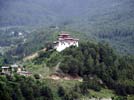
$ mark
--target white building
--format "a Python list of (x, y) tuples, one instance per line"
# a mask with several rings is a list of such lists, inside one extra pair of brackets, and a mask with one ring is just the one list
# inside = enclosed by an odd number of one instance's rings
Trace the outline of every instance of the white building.
[(11, 70), (12, 72), (17, 71), (18, 67), (18, 65), (17, 64), (13, 64), (12, 66), (11, 64)]
[(2, 69), (2, 73), (5, 74), (9, 74), (10, 72), (10, 67), (8, 66), (2, 66), (1, 69)]
[(24, 66), (20, 65), (14, 64), (12, 65), (11, 66), (11, 71), (14, 72), (20, 72), (25, 69), (22, 67)]
[(64, 32), (63, 32), (59, 35), (58, 40), (59, 41), (55, 41), (54, 44), (54, 48), (59, 52), (60, 52), (66, 48), (71, 46), (75, 46), (78, 47), (78, 43), (79, 39), (72, 38), (70, 35)]

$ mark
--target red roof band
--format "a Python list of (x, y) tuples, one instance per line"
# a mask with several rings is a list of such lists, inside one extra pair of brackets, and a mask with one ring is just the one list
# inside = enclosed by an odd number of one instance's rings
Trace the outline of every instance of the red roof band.
[(67, 40), (78, 41), (80, 39), (73, 38), (68, 34), (64, 32), (62, 32), (62, 33), (57, 36), (59, 36), (58, 40), (62, 41)]

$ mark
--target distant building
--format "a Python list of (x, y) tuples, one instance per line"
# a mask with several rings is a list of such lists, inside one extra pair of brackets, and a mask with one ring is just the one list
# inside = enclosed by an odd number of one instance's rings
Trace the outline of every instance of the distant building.
[(11, 64), (11, 71), (13, 72), (17, 72), (18, 68), (18, 65), (17, 64), (13, 64), (12, 66)]
[(8, 66), (3, 66), (1, 67), (2, 71), (2, 74), (10, 74), (10, 67)]
[(33, 75), (32, 74), (31, 72), (26, 71), (22, 65), (12, 64), (14, 65), (8, 66), (2, 66), (1, 69), (2, 73), (1, 71), (1, 75), (10, 75), (16, 73), (20, 75), (29, 76)]
[(55, 41), (54, 44), (54, 49), (55, 49), (59, 52), (60, 52), (68, 47), (73, 46), (74, 46), (78, 47), (78, 43), (79, 39), (73, 38), (68, 34), (64, 32), (62, 32), (58, 37), (58, 41)]
[(20, 65), (14, 64), (12, 65), (11, 66), (11, 71), (14, 72), (20, 72), (25, 69), (22, 67), (24, 66)]

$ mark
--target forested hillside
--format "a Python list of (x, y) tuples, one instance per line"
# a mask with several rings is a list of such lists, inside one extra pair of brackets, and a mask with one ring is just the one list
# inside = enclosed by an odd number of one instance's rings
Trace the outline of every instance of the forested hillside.
[[(133, 56), (120, 56), (113, 51), (113, 50), (108, 44), (85, 42), (86, 43), (81, 43), (79, 47), (78, 48), (74, 47), (71, 47), (66, 49), (60, 53), (56, 51), (51, 49), (45, 52), (39, 52), (39, 57), (27, 62), (26, 64), (28, 69), (32, 71), (34, 73), (40, 73), (40, 74), (43, 78), (48, 76), (55, 72), (51, 70), (57, 69), (56, 66), (59, 66), (58, 70), (56, 70), (56, 73), (59, 73), (59, 75), (69, 75), (73, 77), (78, 77), (78, 76), (82, 77), (83, 80), (81, 84), (76, 85), (71, 89), (73, 93), (76, 93), (73, 98), (77, 97), (80, 98), (78, 95), (92, 96), (92, 92), (89, 91), (92, 90), (99, 92), (103, 91), (104, 89), (108, 89), (112, 90), (114, 95), (123, 96), (124, 96), (124, 99), (123, 98), (118, 100), (121, 100), (126, 100), (125, 98), (129, 95), (133, 95), (134, 93), (134, 84), (133, 86), (134, 80), (134, 76), (133, 74), (134, 70), (133, 65), (134, 67), (134, 60)], [(65, 97), (67, 95), (61, 94), (61, 97)], [(71, 97), (71, 94), (69, 94), (69, 97)], [(117, 100), (119, 99), (115, 99), (116, 100)]]
[[(5, 100), (74, 100), (87, 100), (91, 99), (108, 100), (134, 100), (134, 31), (134, 0), (0, 0), (0, 72), (0, 99)], [(54, 47), (53, 42), (57, 40), (58, 36), (62, 31), (69, 34), (73, 37), (79, 39), (79, 46), (77, 47), (72, 46), (67, 48), (61, 52), (58, 52), (52, 48)], [(20, 71), (26, 75), (22, 76), (18, 73), (12, 72), (7, 74), (2, 72), (6, 66), (11, 66), (13, 63), (23, 65), (22, 71)], [(36, 54), (33, 59), (23, 60), (33, 54)], [(26, 72), (30, 73), (27, 77)], [(11, 71), (10, 67), (8, 71)]]
[(85, 0), (84, 2), (81, 0), (67, 0), (69, 1), (57, 0), (53, 1), (53, 0), (28, 0), (1, 0), (0, 3), (1, 7), (0, 12), (1, 12), (0, 17), (1, 15), (0, 25), (2, 26), (6, 25), (5, 26), (15, 25), (13, 26), (20, 25), (37, 25), (42, 24), (40, 25), (54, 24), (58, 24), (62, 22), (66, 22), (72, 24), (78, 23), (79, 20), (81, 22), (78, 24), (86, 24), (91, 23), (91, 24), (103, 22), (105, 19), (105, 23), (113, 21), (117, 23), (121, 21), (125, 21), (130, 22), (133, 20), (133, 4), (134, 4), (133, 0), (108, 0), (110, 1), (104, 0), (100, 0), (102, 1), (96, 0)]
[[(32, 75), (29, 77), (21, 76), (17, 74), (14, 74), (11, 76), (8, 75), (0, 76), (0, 98), (3, 100), (30, 100), (28, 99), (37, 100), (71, 100), (80, 99), (78, 100), (88, 99), (92, 99), (97, 98), (102, 99), (104, 98), (109, 100), (110, 97), (113, 100), (133, 100), (134, 88), (134, 76), (133, 74), (134, 70), (133, 65), (134, 67), (134, 60), (133, 56), (120, 56), (114, 52), (112, 48), (107, 44), (84, 42), (85, 43), (81, 43), (79, 47), (71, 47), (66, 49), (60, 53), (54, 50), (50, 49), (45, 52), (39, 52), (39, 57), (35, 58), (35, 59), (24, 62), (23, 62), (27, 70), (31, 71)], [(62, 76), (62, 75), (74, 77), (74, 79), (68, 80), (70, 79), (62, 79), (62, 77), (56, 81), (48, 77), (55, 73), (57, 73), (57, 74)], [(83, 81), (75, 80), (75, 79), (75, 77), (81, 77)], [(57, 69), (57, 65), (59, 66)]]
[[(33, 30), (29, 30), (32, 35), (28, 35), (24, 37), (28, 39), (28, 43), (26, 43), (22, 45), (22, 39), (20, 40), (16, 39), (12, 39), (6, 40), (5, 36), (1, 35), (1, 43), (5, 45), (14, 44), (9, 42), (13, 41), (11, 42), (17, 42), (19, 43), (18, 47), (22, 47), (22, 49), (31, 48), (35, 51), (36, 51), (47, 43), (46, 42), (52, 42), (50, 38), (54, 36), (50, 36), (55, 32), (50, 33), (52, 32), (48, 28), (58, 28), (60, 33), (60, 30), (64, 30), (68, 31), (72, 33), (75, 32), (76, 34), (73, 36), (77, 36), (77, 33), (81, 33), (78, 38), (83, 39), (85, 39), (82, 37), (85, 37), (89, 40), (103, 41), (103, 40), (110, 43), (119, 53), (126, 54), (130, 54), (130, 55), (134, 53), (134, 19), (134, 4), (133, 0), (84, 0), (86, 1), (80, 0), (69, 0), (65, 1), (61, 0), (22, 0), (1, 0), (0, 3), (0, 26), (3, 27), (9, 28), (13, 26), (24, 26), (26, 27), (22, 29), (27, 33), (27, 27), (32, 27), (34, 26)], [(32, 52), (27, 50), (21, 50), (24, 51), (20, 54), (23, 55), (31, 53)], [(39, 46), (35, 46), (34, 40), (40, 41), (42, 42), (38, 42)], [(2, 35), (3, 34), (10, 34), (10, 32), (0, 31)], [(50, 37), (46, 41), (46, 37)], [(8, 51), (11, 48), (7, 48)], [(39, 29), (40, 25), (42, 28)]]
[[(50, 28), (40, 28), (33, 30), (33, 27), (32, 29), (10, 28), (6, 30), (5, 29), (1, 30), (1, 37), (0, 42), (1, 40), (0, 49), (0, 53), (7, 58), (8, 61), (11, 62), (15, 60), (21, 60), (22, 58), (27, 56), (44, 48), (48, 47), (52, 48), (53, 46), (53, 41), (57, 40), (58, 34), (60, 34), (61, 30), (65, 30), (66, 31), (74, 37), (76, 37), (80, 39), (79, 42), (87, 41), (88, 39), (90, 42), (97, 43), (95, 42), (100, 41), (103, 43), (107, 42), (115, 49), (116, 53), (118, 53), (121, 55), (128, 55), (126, 54), (133, 55), (134, 53), (133, 32), (129, 32), (129, 31), (124, 32), (117, 30), (113, 31), (112, 30), (110, 34), (106, 33), (100, 34), (96, 34), (96, 36), (92, 35), (89, 36), (88, 34), (63, 28), (58, 29), (54, 29), (49, 27)], [(19, 35), (21, 33), (24, 35)], [(14, 32), (13, 34), (11, 33)], [(8, 36), (8, 40), (7, 38)]]

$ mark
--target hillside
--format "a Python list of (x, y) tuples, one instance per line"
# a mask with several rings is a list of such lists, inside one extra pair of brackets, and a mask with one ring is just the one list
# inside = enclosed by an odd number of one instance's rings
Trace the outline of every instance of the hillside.
[(15, 25), (13, 26), (20, 25), (41, 25), (60, 24), (65, 22), (75, 24), (77, 24), (79, 20), (81, 25), (82, 24), (95, 23), (99, 25), (99, 22), (103, 22), (103, 18), (105, 21), (105, 23), (110, 22), (113, 20), (116, 22), (118, 21), (118, 22), (127, 20), (127, 22), (130, 22), (130, 19), (132, 22), (133, 16), (133, 4), (134, 4), (133, 0), (100, 0), (102, 1), (96, 0), (85, 0), (84, 2), (81, 0), (70, 0), (66, 1), (60, 0), (54, 0), (56, 1), (50, 0), (25, 0), (1, 0), (0, 3), (1, 7), (0, 12), (1, 12), (0, 17), (1, 15), (0, 24), (2, 26), (6, 26)]
[[(18, 51), (18, 48), (22, 48), (20, 55), (28, 55), (42, 48), (47, 44), (45, 43), (51, 42), (56, 39), (57, 32), (64, 31), (64, 30), (69, 32), (73, 35), (76, 36), (82, 40), (86, 39), (90, 40), (101, 41), (105, 41), (109, 43), (112, 47), (116, 49), (118, 53), (125, 54), (130, 54), (128, 55), (134, 54), (134, 18), (134, 4), (133, 0), (100, 0), (102, 1), (96, 0), (85, 0), (84, 2), (81, 0), (69, 0), (65, 1), (61, 0), (54, 0), (56, 1), (50, 0), (14, 0), (1, 0), (0, 3), (0, 26), (3, 27), (0, 33), (5, 35), (1, 35), (1, 43), (3, 43), (5, 47), (6, 45), (7, 50), (11, 50), (11, 43), (13, 46), (15, 42), (16, 43), (14, 47), (15, 48), (17, 47), (14, 52)], [(14, 39), (17, 38), (13, 36), (11, 40), (9, 36), (9, 40), (6, 39), (7, 35), (11, 33), (10, 31), (4, 31), (6, 30), (11, 30), (13, 31), (17, 29), (11, 28), (14, 26), (20, 30), (24, 30), (21, 32), (26, 33), (25, 38), (29, 41), (25, 41), (27, 42), (23, 44), (23, 39)], [(35, 45), (35, 40), (37, 41), (39, 45)], [(59, 30), (52, 30), (52, 28), (56, 28)], [(30, 34), (27, 34), (27, 30)], [(3, 51), (3, 48), (0, 50)], [(28, 50), (33, 49), (30, 51)], [(12, 41), (13, 43), (10, 42)], [(16, 57), (16, 52), (15, 55)]]
[[(52, 45), (53, 41), (57, 40), (58, 34), (60, 34), (60, 32), (64, 30), (74, 37), (81, 39), (78, 41), (80, 42), (89, 41), (93, 43), (95, 43), (98, 41), (102, 41), (102, 43), (107, 42), (114, 48), (114, 52), (115, 51), (121, 55), (128, 55), (126, 54), (132, 55), (134, 54), (133, 35), (133, 33), (122, 33), (119, 31), (115, 31), (115, 33), (111, 33), (110, 35), (107, 34), (99, 35), (99, 39), (97, 36), (92, 35), (88, 35), (85, 33), (84, 33), (63, 28), (58, 29), (48, 28), (40, 28), (36, 29), (32, 28), (33, 29), (23, 28), (19, 28), (15, 27), (17, 28), (12, 28), (2, 29), (1, 32), (0, 36), (1, 40), (0, 49), (0, 53), (6, 58), (8, 63), (11, 63), (17, 60), (22, 60), (22, 58), (29, 56), (37, 52), (46, 47), (52, 48)], [(22, 37), (18, 35), (18, 33), (23, 33)], [(12, 32), (15, 32), (15, 34), (12, 34)], [(113, 35), (117, 33), (117, 36)], [(8, 40), (7, 38), (8, 36)]]
[[(134, 100), (134, 30), (134, 0), (0, 0), (0, 100)], [(57, 45), (61, 48), (64, 46), (72, 45), (60, 52), (55, 51), (53, 42), (58, 40)], [(76, 47), (74, 46), (75, 42), (80, 44)], [(61, 32), (66, 34), (59, 35)]]
[[(31, 60), (24, 62), (25, 66), (27, 66), (26, 68), (34, 74), (32, 75), (39, 75), (41, 79), (47, 82), (54, 88), (52, 89), (58, 89), (54, 86), (63, 86), (63, 87), (70, 98), (91, 98), (95, 97), (100, 98), (113, 98), (113, 100), (126, 100), (125, 98), (129, 95), (133, 97), (133, 91), (134, 87), (133, 82), (134, 75), (133, 74), (134, 71), (133, 66), (133, 61), (134, 61), (133, 57), (127, 56), (120, 56), (113, 51), (107, 44), (96, 43), (84, 42), (86, 43), (81, 43), (79, 47), (78, 48), (74, 47), (72, 47), (68, 48), (61, 52), (60, 53), (54, 50), (51, 50), (39, 53), (39, 56)], [(122, 98), (117, 99), (116, 96), (121, 96)], [(63, 97), (67, 97), (64, 95), (60, 96)], [(71, 91), (72, 95), (70, 93)]]

